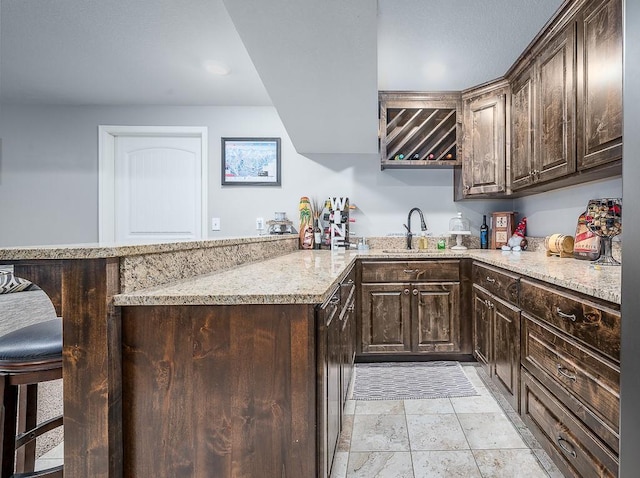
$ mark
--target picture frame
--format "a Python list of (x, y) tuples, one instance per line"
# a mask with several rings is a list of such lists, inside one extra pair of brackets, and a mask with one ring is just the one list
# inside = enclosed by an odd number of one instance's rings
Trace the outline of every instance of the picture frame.
[(265, 138), (229, 137), (222, 137), (221, 142), (222, 152), (221, 161), (222, 185), (263, 186), (281, 186), (281, 139), (277, 137)]

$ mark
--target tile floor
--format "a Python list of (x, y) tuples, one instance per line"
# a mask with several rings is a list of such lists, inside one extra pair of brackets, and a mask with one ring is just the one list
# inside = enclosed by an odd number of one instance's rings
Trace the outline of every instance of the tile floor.
[[(525, 478), (564, 478), (511, 407), (497, 392), (482, 370), (474, 364), (461, 364), (480, 396), (462, 398), (388, 401), (348, 401), (345, 410), (345, 423), (334, 462), (331, 478)], [(37, 460), (36, 470), (62, 464), (64, 444), (62, 443)]]
[(345, 422), (330, 478), (463, 478), (562, 478), (561, 474), (507, 402), (502, 399), (482, 371), (474, 364), (462, 364), (465, 372), (479, 393), (479, 396), (462, 398), (388, 401), (361, 401), (349, 400), (346, 407)]

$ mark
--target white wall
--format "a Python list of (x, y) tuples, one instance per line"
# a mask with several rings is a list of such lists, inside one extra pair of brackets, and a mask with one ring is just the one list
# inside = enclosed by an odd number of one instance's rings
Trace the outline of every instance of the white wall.
[(527, 216), (527, 234), (531, 236), (542, 237), (555, 233), (575, 235), (578, 217), (585, 211), (590, 198), (622, 197), (622, 177), (617, 177), (588, 183), (547, 192), (514, 200), (514, 210), (518, 211), (519, 217)]
[[(543, 236), (555, 232), (574, 233), (577, 217), (591, 197), (620, 196), (621, 180), (615, 179), (514, 200), (475, 200), (453, 203), (452, 170), (380, 170), (378, 156), (334, 155), (317, 155), (310, 159), (296, 153), (274, 108), (270, 107), (51, 107), (2, 105), (0, 136), (2, 140), (2, 159), (0, 165), (0, 246), (96, 242), (98, 236), (97, 199), (98, 177), (97, 156), (98, 124), (207, 126), (209, 131), (209, 217), (221, 217), (221, 232), (208, 231), (211, 238), (256, 234), (254, 218), (272, 219), (274, 211), (284, 211), (296, 223), (299, 198), (304, 195), (319, 198), (346, 195), (359, 209), (352, 213), (357, 222), (351, 227), (354, 234), (367, 236), (403, 233), (408, 211), (416, 205), (423, 210), (431, 233), (439, 235), (448, 230), (448, 221), (459, 210), (471, 221), (473, 231), (476, 235), (483, 216), (497, 210), (515, 210), (528, 216), (528, 235)], [(220, 155), (221, 136), (278, 136), (282, 138), (282, 187), (257, 187), (221, 186)], [(412, 222), (413, 231), (419, 230), (416, 216)]]

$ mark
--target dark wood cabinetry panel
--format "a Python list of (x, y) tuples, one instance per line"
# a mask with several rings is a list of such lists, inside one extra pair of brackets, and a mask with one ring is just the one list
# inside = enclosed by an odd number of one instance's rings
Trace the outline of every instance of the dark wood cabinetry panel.
[(477, 91), (465, 92), (463, 96), (463, 124), (462, 159), (463, 196), (467, 197), (484, 194), (505, 192), (507, 188), (505, 175), (507, 154), (506, 147), (506, 115), (509, 99), (509, 86), (507, 80), (501, 80), (493, 84), (482, 88)]
[(578, 51), (577, 60), (578, 82), (577, 86), (578, 162), (578, 170), (586, 169), (619, 159), (622, 155), (622, 129), (623, 119), (622, 96), (622, 48), (623, 44), (622, 19), (622, 0), (591, 0), (585, 8), (578, 23)]
[(412, 348), (413, 352), (460, 352), (460, 321), (459, 308), (460, 284), (412, 284), (412, 335), (413, 341)]
[(495, 297), (491, 299), (490, 307), (493, 311), (492, 320), (492, 335), (493, 351), (491, 363), (491, 376), (515, 410), (519, 410), (520, 364), (520, 309)]
[(411, 332), (410, 328), (411, 300), (411, 283), (400, 283), (394, 284), (382, 283), (380, 284), (362, 284), (361, 303), (361, 329), (362, 353), (407, 352), (411, 351)]
[(473, 289), (473, 355), (483, 366), (487, 375), (490, 375), (490, 363), (492, 359), (491, 350), (491, 311), (488, 304), (490, 295), (484, 292), (474, 284)]
[(620, 358), (620, 339), (621, 321), (620, 312), (611, 308), (613, 304), (606, 304), (591, 298), (550, 286), (546, 284), (524, 279), (520, 283), (521, 290), (520, 305), (523, 310), (553, 326), (618, 362)]
[(534, 140), (534, 100), (534, 77), (533, 64), (521, 73), (519, 77), (512, 82), (511, 89), (511, 154), (509, 167), (510, 171), (510, 184), (513, 191), (527, 186), (533, 182)]
[(603, 445), (595, 435), (579, 421), (544, 387), (524, 370), (522, 376), (522, 416), (524, 421), (540, 442), (544, 449), (548, 452), (565, 476), (577, 478), (590, 477), (616, 477), (618, 470), (618, 459), (607, 447)]
[(501, 269), (496, 268), (489, 265), (473, 262), (473, 282), (496, 296), (516, 305), (519, 303), (519, 286), (520, 276)]
[(316, 445), (316, 332), (314, 308), (310, 305), (261, 304), (225, 306), (154, 306), (126, 307), (122, 309), (123, 443), (125, 458), (124, 474), (111, 476), (138, 477), (142, 476), (167, 477), (185, 476), (230, 478), (240, 476), (317, 476)]
[(547, 44), (537, 60), (537, 107), (536, 144), (534, 164), (534, 181), (545, 181), (561, 177), (574, 172), (576, 168), (575, 153), (575, 82), (574, 78), (575, 60), (575, 23), (571, 22), (559, 35)]

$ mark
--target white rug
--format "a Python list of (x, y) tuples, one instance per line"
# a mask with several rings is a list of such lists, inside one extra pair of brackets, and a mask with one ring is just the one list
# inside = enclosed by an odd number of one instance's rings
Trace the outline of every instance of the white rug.
[(353, 399), (360, 400), (394, 400), (444, 398), (462, 397), (479, 395), (469, 380), (458, 362), (450, 361), (436, 361), (432, 362), (367, 363), (356, 363), (356, 369)]

